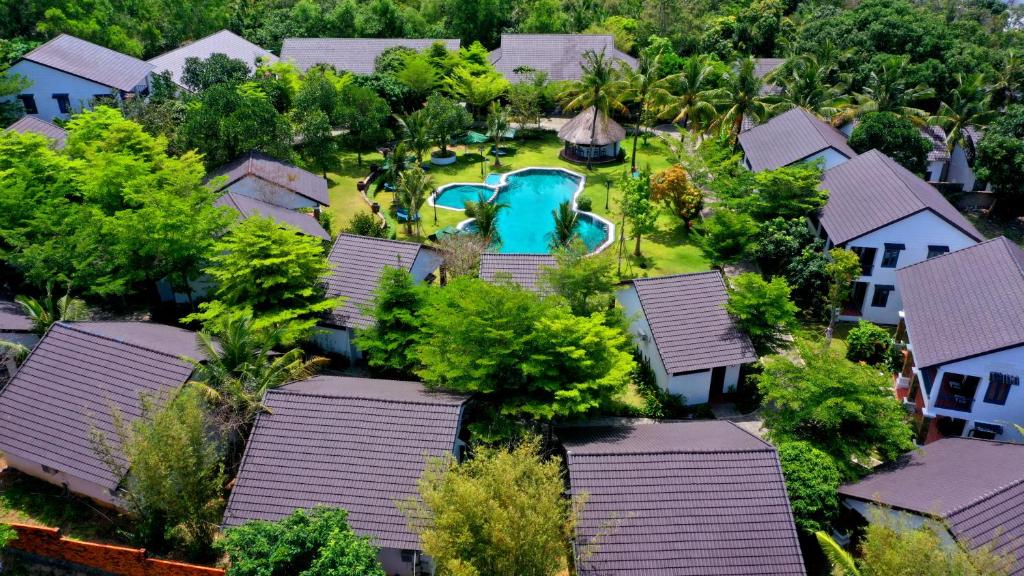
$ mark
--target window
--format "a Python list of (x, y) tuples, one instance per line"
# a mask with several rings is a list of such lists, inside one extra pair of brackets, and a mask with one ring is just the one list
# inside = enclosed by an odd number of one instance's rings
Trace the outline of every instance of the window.
[(927, 258), (929, 259), (949, 252), (949, 246), (939, 246), (929, 245), (928, 248)]
[(60, 113), (67, 114), (71, 112), (70, 99), (68, 94), (53, 94), (52, 98), (53, 97), (57, 102)]
[(863, 276), (871, 276), (873, 269), (873, 265), (876, 252), (876, 248), (854, 247), (849, 248), (859, 256), (861, 267), (861, 272)]
[(108, 93), (104, 94), (95, 94), (93, 97), (93, 101), (94, 105), (104, 105), (113, 106), (116, 102), (116, 98), (111, 94)]
[(26, 114), (38, 114), (38, 109), (33, 95), (29, 94), (24, 94), (16, 96), (21, 102), (24, 108)]
[(983, 402), (994, 404), (1005, 405), (1011, 386), (1015, 386), (1019, 385), (1019, 376), (995, 372), (991, 372), (989, 376), (989, 382)]
[(935, 406), (939, 408), (970, 412), (972, 407), (976, 390), (980, 382), (980, 377), (959, 374), (950, 372), (946, 372), (943, 376)]
[(894, 285), (876, 285), (873, 294), (871, 304), (872, 307), (884, 308), (887, 306), (889, 295), (894, 289)]
[(905, 244), (892, 244), (886, 243), (884, 246), (884, 251), (881, 263), (881, 267), (886, 268), (895, 268), (897, 265), (899, 257), (901, 251), (905, 249)]

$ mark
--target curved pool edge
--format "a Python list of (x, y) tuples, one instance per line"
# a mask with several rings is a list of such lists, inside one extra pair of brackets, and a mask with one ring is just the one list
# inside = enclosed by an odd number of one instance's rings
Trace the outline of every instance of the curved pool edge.
[(427, 197), (427, 205), (441, 209), (455, 211), (463, 211), (465, 209), (455, 208), (441, 204), (435, 204), (435, 198), (439, 197), (441, 193), (450, 188), (462, 186), (468, 186), (486, 188), (492, 190), (492, 194), (487, 200), (487, 202), (493, 202), (497, 195), (501, 186), (504, 185), (504, 182), (498, 185), (491, 185), (483, 183), (455, 182), (442, 185), (436, 188), (434, 193)]

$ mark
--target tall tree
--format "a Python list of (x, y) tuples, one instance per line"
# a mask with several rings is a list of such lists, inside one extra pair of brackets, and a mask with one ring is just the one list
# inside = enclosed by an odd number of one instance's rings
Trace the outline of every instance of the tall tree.
[(831, 343), (835, 325), (842, 307), (852, 293), (854, 281), (861, 275), (862, 269), (859, 256), (851, 250), (840, 248), (833, 248), (828, 253), (829, 261), (824, 270), (828, 283), (828, 290), (826, 299), (828, 304), (828, 324), (825, 337), (825, 345), (826, 351)]
[(626, 219), (630, 224), (630, 234), (635, 239), (634, 256), (641, 257), (641, 239), (643, 235), (651, 233), (656, 230), (658, 211), (657, 205), (653, 202), (649, 173), (642, 173), (635, 177), (628, 174), (624, 175), (620, 182), (623, 193), (621, 208)]
[(662, 52), (646, 50), (641, 53), (635, 70), (627, 65), (623, 66), (621, 83), (618, 88), (622, 100), (633, 104), (636, 118), (633, 136), (631, 159), (631, 172), (636, 172), (637, 143), (644, 119), (650, 116), (656, 110), (660, 111), (671, 97), (669, 90), (670, 82), (662, 76), (660, 64)]
[(355, 342), (366, 354), (369, 366), (376, 371), (387, 376), (406, 379), (412, 378), (418, 363), (415, 355), (414, 344), (420, 328), (419, 312), (427, 304), (428, 294), (424, 286), (416, 283), (409, 273), (402, 269), (388, 267), (384, 269), (371, 305), (368, 309), (369, 315), (375, 320), (371, 326), (358, 332)]
[(434, 189), (432, 177), (418, 166), (402, 173), (399, 179), (395, 194), (397, 203), (407, 210), (406, 227), (407, 234), (412, 235), (414, 222), (419, 234), (421, 223), (420, 210)]
[(809, 54), (796, 58), (789, 67), (784, 68), (785, 73), (772, 78), (782, 87), (781, 100), (782, 106), (776, 106), (776, 109), (799, 107), (810, 111), (822, 119), (828, 121), (840, 115), (842, 110), (848, 105), (848, 100), (845, 96), (845, 86), (841, 83), (830, 83), (830, 77), (835, 70), (831, 62), (821, 62), (817, 55)]
[(692, 221), (699, 216), (704, 204), (703, 192), (689, 180), (689, 176), (685, 168), (678, 164), (654, 174), (651, 178), (652, 199), (663, 203), (672, 213), (683, 221), (688, 230)]
[(909, 170), (918, 174), (923, 174), (927, 166), (927, 156), (933, 147), (931, 142), (921, 134), (921, 130), (909, 120), (892, 112), (869, 112), (861, 116), (847, 143), (857, 152), (862, 153), (874, 149), (884, 153)]
[(599, 312), (609, 313), (614, 307), (615, 290), (617, 281), (614, 276), (614, 262), (608, 253), (591, 254), (583, 241), (578, 238), (570, 243), (553, 251), (555, 266), (542, 268), (539, 282), (553, 293), (562, 296), (568, 303), (574, 315), (587, 316)]
[(736, 321), (739, 328), (749, 336), (758, 354), (767, 354), (781, 349), (786, 346), (786, 340), (790, 333), (797, 325), (797, 308), (790, 299), (790, 287), (784, 278), (777, 276), (766, 282), (758, 273), (745, 273), (729, 280), (729, 296), (725, 308)]
[(567, 200), (559, 204), (557, 208), (552, 213), (554, 224), (554, 228), (551, 234), (550, 243), (552, 248), (558, 248), (567, 246), (577, 238), (579, 234), (578, 230), (579, 220), (578, 212), (574, 208), (571, 201)]
[(55, 322), (73, 322), (87, 320), (90, 316), (90, 312), (85, 302), (80, 299), (74, 297), (68, 292), (59, 298), (53, 298), (52, 283), (47, 285), (45, 297), (38, 299), (25, 295), (19, 295), (14, 299), (31, 322), (33, 332), (42, 336)]
[(728, 132), (731, 140), (735, 141), (741, 130), (744, 117), (748, 117), (756, 121), (761, 121), (767, 116), (769, 108), (766, 98), (761, 94), (762, 80), (755, 75), (755, 62), (753, 58), (748, 57), (738, 60), (724, 78), (724, 85), (720, 91), (717, 101), (719, 112), (716, 124), (723, 127), (728, 127)]
[(387, 122), (391, 114), (391, 109), (387, 102), (370, 89), (353, 83), (343, 89), (340, 96), (342, 103), (339, 114), (339, 124), (348, 130), (346, 138), (357, 154), (357, 163), (361, 166), (362, 158), (362, 153), (366, 148), (377, 145), (390, 137), (390, 131), (387, 127)]
[(969, 75), (957, 74), (956, 79), (957, 86), (953, 89), (948, 98), (940, 102), (938, 112), (927, 120), (931, 124), (941, 126), (946, 132), (946, 148), (950, 154), (957, 145), (962, 147), (969, 160), (973, 162), (975, 155), (973, 140), (966, 134), (969, 128), (986, 126), (997, 115), (991, 108), (991, 93), (987, 91), (984, 77), (979, 73)]
[[(627, 110), (620, 98), (619, 74), (610, 58), (606, 56), (604, 50), (600, 52), (589, 50), (583, 54), (583, 60), (581, 64), (582, 72), (580, 79), (572, 83), (570, 87), (559, 96), (567, 111), (576, 111), (594, 107), (596, 112), (592, 120), (590, 146), (593, 147), (596, 138), (597, 122), (600, 115), (609, 116), (614, 112), (626, 112)], [(587, 168), (592, 167), (592, 158), (588, 156)]]
[(704, 55), (696, 55), (689, 58), (680, 72), (670, 78), (670, 82), (675, 84), (674, 93), (679, 94), (674, 109), (678, 111), (672, 121), (693, 132), (702, 131), (714, 119), (716, 112), (715, 106), (719, 93), (716, 84), (715, 68)]
[(467, 217), (474, 219), (474, 227), (478, 235), (485, 239), (489, 245), (497, 244), (501, 241), (497, 226), (500, 211), (508, 206), (507, 204), (498, 202), (497, 200), (491, 201), (485, 196), (483, 192), (479, 192), (477, 201), (466, 201), (465, 206), (465, 213)]
[(977, 147), (976, 174), (979, 179), (990, 183), (998, 201), (992, 208), (992, 213), (1002, 217), (1014, 217), (1024, 212), (1021, 200), (1024, 195), (1024, 180), (1020, 176), (1024, 171), (1024, 105), (1018, 104), (1007, 108), (1004, 113), (989, 126)]
[(204, 59), (190, 57), (186, 58), (181, 77), (182, 84), (194, 93), (199, 93), (217, 84), (228, 84), (236, 86), (247, 80), (250, 75), (249, 66), (245, 61), (231, 58), (222, 53), (215, 53)]
[(432, 142), (431, 137), (429, 119), (426, 114), (425, 110), (420, 109), (402, 118), (395, 118), (401, 129), (401, 135), (408, 148), (415, 154), (416, 158), (417, 164), (422, 164), (424, 153), (428, 151)]
[(509, 130), (508, 112), (497, 102), (492, 102), (486, 120), (487, 130), (487, 134), (493, 143), (494, 147), (493, 155), (495, 156), (494, 167), (501, 167), (501, 154), (502, 156), (501, 142), (505, 134)]
[(868, 112), (892, 112), (916, 122), (923, 122), (926, 113), (913, 105), (934, 95), (934, 90), (922, 84), (910, 85), (908, 78), (912, 77), (909, 69), (910, 61), (908, 55), (895, 55), (884, 58), (879, 66), (872, 69), (861, 92), (854, 93), (855, 104), (845, 114), (844, 119), (853, 116), (858, 116)]
[(424, 110), (430, 130), (430, 134), (438, 148), (442, 157), (448, 157), (448, 147), (455, 138), (461, 136), (472, 123), (472, 116), (461, 106), (453, 100), (435, 92), (428, 97)]

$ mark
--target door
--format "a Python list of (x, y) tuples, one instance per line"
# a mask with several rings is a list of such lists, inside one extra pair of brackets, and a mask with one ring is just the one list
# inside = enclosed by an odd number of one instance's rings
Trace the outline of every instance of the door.
[(842, 315), (849, 316), (861, 316), (864, 301), (866, 296), (868, 284), (867, 282), (855, 282), (853, 288), (850, 298), (842, 307)]
[(709, 394), (709, 402), (718, 402), (723, 399), (724, 391), (724, 384), (726, 373), (726, 367), (715, 367), (711, 373), (711, 380)]

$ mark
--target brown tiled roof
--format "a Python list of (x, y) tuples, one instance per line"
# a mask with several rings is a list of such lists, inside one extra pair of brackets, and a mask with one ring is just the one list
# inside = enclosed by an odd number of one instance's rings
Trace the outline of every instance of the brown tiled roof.
[(379, 547), (420, 550), (419, 538), (408, 529), (407, 522), (395, 503), (417, 496), (417, 482), (428, 458), (439, 458), (453, 453), (458, 436), (465, 396), (426, 391), (421, 383), (331, 376), (320, 376), (267, 392), (265, 402), (268, 410), (258, 416), (224, 515), (224, 524), (231, 527), (252, 519), (276, 520), (298, 509), (309, 509), (319, 504), (347, 509), (350, 524), (358, 533), (372, 537)]
[(363, 309), (372, 303), (373, 296), (385, 267), (400, 268), (409, 271), (422, 250), (433, 250), (417, 243), (366, 237), (340, 233), (329, 255), (332, 270), (327, 282), (327, 297), (344, 297), (344, 302), (328, 316), (327, 324), (340, 327), (363, 328), (371, 325), (372, 319), (364, 313)]
[(326, 232), (311, 213), (305, 213), (275, 205), (240, 194), (227, 192), (214, 203), (219, 206), (226, 206), (235, 210), (244, 218), (255, 216), (260, 216), (273, 219), (280, 224), (294, 227), (304, 234), (327, 240), (331, 239), (330, 235)]
[(175, 327), (137, 322), (85, 322), (72, 324), (57, 323), (51, 328), (0, 395), (0, 449), (110, 489), (116, 488), (121, 479), (114, 476), (96, 455), (89, 437), (93, 426), (103, 432), (116, 450), (119, 445), (111, 411), (114, 406), (129, 422), (141, 415), (140, 395), (160, 396), (171, 393), (188, 380), (193, 366), (179, 358), (183, 355), (199, 357), (193, 333)]
[(254, 70), (257, 59), (264, 58), (272, 62), (277, 61), (277, 57), (268, 51), (227, 30), (222, 30), (150, 59), (148, 62), (154, 66), (153, 74), (169, 71), (174, 82), (181, 85), (181, 78), (187, 59), (192, 57), (204, 60), (216, 53), (224, 54), (230, 58), (243, 61), (249, 66), (250, 70)]
[(773, 447), (726, 420), (646, 424), (593, 428), (581, 427), (557, 432), (565, 447), (572, 494), (587, 497), (576, 530), (579, 575), (727, 576), (782, 575), (802, 576), (806, 572), (778, 458)]
[(968, 547), (975, 548), (994, 542), (996, 553), (1012, 555), (1018, 560), (1014, 575), (1024, 574), (1024, 457), (1024, 445), (965, 438), (947, 438), (930, 443), (890, 464), (882, 467), (858, 482), (841, 486), (839, 495), (937, 518), (946, 522), (954, 536)]
[(247, 176), (254, 176), (310, 199), (324, 206), (329, 205), (328, 183), (326, 179), (278, 159), (253, 151), (239, 157), (231, 162), (208, 173), (207, 182), (222, 176), (226, 179), (218, 191)]
[(637, 63), (634, 58), (616, 49), (612, 35), (573, 34), (502, 34), (500, 49), (491, 52), (491, 61), (497, 70), (512, 82), (525, 78), (515, 71), (525, 68), (546, 72), (550, 81), (576, 80), (582, 76), (581, 65), (584, 53), (590, 50), (599, 53), (603, 51), (607, 57), (635, 68)]
[[(754, 73), (757, 78), (762, 79), (766, 76), (780, 67), (786, 62), (786, 58), (755, 58), (755, 68)], [(764, 83), (760, 91), (760, 95), (778, 95), (783, 91), (779, 85)], [(750, 129), (755, 125), (751, 119)], [(744, 126), (748, 119), (744, 117)]]
[(896, 272), (902, 296), (905, 321), (911, 340), (915, 362), (920, 369), (1024, 344), (1024, 251), (1003, 236), (908, 266)]
[(597, 109), (592, 105), (578, 114), (558, 130), (558, 136), (561, 140), (580, 145), (591, 145), (592, 128), (594, 132), (593, 145), (602, 146), (620, 142), (626, 138), (626, 130), (613, 119), (603, 114), (598, 117), (595, 127), (594, 118)]
[(449, 51), (458, 51), (460, 47), (460, 39), (348, 38), (286, 38), (281, 49), (281, 60), (292, 60), (299, 69), (304, 71), (318, 64), (329, 64), (337, 70), (363, 74), (373, 74), (376, 57), (388, 49), (401, 46), (418, 51), (426, 50), (437, 42), (443, 43)]
[(21, 58), (123, 91), (132, 91), (137, 85), (144, 84), (153, 67), (151, 64), (136, 58), (86, 41), (66, 34), (61, 34), (25, 55)]
[(7, 129), (20, 133), (36, 133), (45, 136), (53, 141), (53, 148), (58, 150), (63, 149), (66, 143), (67, 133), (64, 129), (50, 122), (34, 116), (24, 116), (9, 126)]
[(651, 328), (653, 339), (668, 373), (672, 374), (757, 361), (757, 356), (748, 337), (739, 330), (734, 320), (724, 308), (728, 295), (722, 275), (719, 271), (705, 272), (632, 280), (645, 316)]
[(857, 154), (848, 146), (846, 136), (841, 132), (827, 123), (822, 121), (803, 108), (794, 108), (744, 132), (739, 135), (739, 142), (753, 171), (770, 170), (798, 162), (831, 147), (849, 159)]
[(493, 281), (500, 278), (508, 279), (526, 289), (539, 292), (543, 291), (539, 283), (540, 277), (545, 267), (556, 267), (556, 261), (553, 256), (539, 254), (485, 253), (481, 255), (479, 277), (487, 281)]
[(33, 324), (31, 320), (25, 313), (21, 306), (15, 302), (0, 300), (0, 332), (30, 332), (33, 328)]
[(940, 192), (884, 154), (876, 150), (872, 150), (825, 171), (821, 187), (829, 192), (829, 198), (820, 215), (821, 224), (834, 244), (840, 245), (897, 221), (926, 210), (930, 210), (970, 237), (980, 241), (983, 237), (973, 226)]

